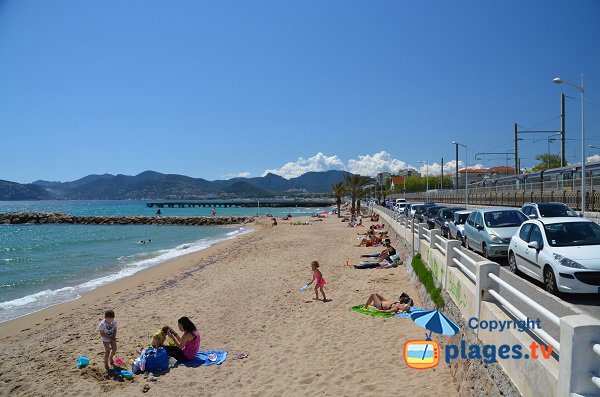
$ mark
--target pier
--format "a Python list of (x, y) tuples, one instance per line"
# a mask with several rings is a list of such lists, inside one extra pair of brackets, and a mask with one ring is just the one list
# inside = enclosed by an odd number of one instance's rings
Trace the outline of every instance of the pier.
[(151, 202), (147, 202), (146, 206), (150, 208), (181, 208), (204, 207), (214, 208), (241, 207), (259, 208), (260, 207), (275, 207), (279, 208), (286, 207), (330, 207), (336, 203), (332, 200), (309, 200), (305, 201), (297, 200), (274, 200), (258, 201), (240, 200), (238, 201), (173, 201)]

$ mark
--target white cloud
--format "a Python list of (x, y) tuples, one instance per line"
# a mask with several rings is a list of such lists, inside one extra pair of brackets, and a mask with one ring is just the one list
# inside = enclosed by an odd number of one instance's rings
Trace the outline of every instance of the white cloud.
[(587, 157), (587, 162), (599, 162), (600, 160), (600, 156), (599, 154), (595, 154), (597, 155), (594, 155)]
[[(355, 159), (349, 159), (346, 165), (337, 155), (327, 156), (320, 152), (314, 156), (306, 159), (302, 157), (298, 158), (295, 162), (289, 162), (278, 168), (264, 170), (262, 177), (268, 173), (276, 174), (288, 179), (296, 177), (310, 171), (346, 170), (352, 173), (374, 177), (381, 172), (398, 173), (400, 170), (408, 168), (417, 169), (424, 177), (426, 174), (426, 166), (421, 164), (417, 167), (410, 165), (403, 161), (392, 157), (388, 152), (383, 151), (373, 154), (360, 155)], [(441, 171), (441, 164), (433, 162), (429, 164), (429, 175), (440, 175)], [(455, 172), (455, 160), (444, 163), (444, 174), (446, 175)], [(464, 168), (464, 163), (459, 160), (459, 168)], [(469, 168), (482, 168), (482, 165), (478, 164)]]
[(359, 155), (357, 159), (349, 159), (347, 169), (350, 172), (357, 174), (375, 177), (379, 172), (387, 172), (396, 173), (400, 170), (406, 168), (407, 164), (403, 161), (393, 158), (386, 150), (372, 155)]
[(226, 174), (222, 176), (225, 178), (231, 178), (242, 177), (246, 178), (251, 176), (251, 173), (249, 172), (239, 172), (241, 173), (236, 173)]
[(268, 169), (263, 172), (262, 177), (269, 173), (277, 174), (287, 179), (297, 177), (307, 172), (313, 171), (317, 172), (331, 170), (343, 170), (345, 169), (343, 161), (336, 155), (331, 156), (327, 156), (320, 152), (314, 156), (307, 159), (300, 157), (294, 162), (289, 162), (283, 165), (282, 167), (274, 169)]
[[(427, 175), (427, 171), (431, 175), (437, 176), (441, 175), (441, 164), (436, 162), (428, 163), (428, 167), (423, 164), (418, 169), (419, 173), (423, 176)], [(448, 175), (456, 172), (456, 160), (452, 160), (444, 163), (444, 175)], [(484, 167), (480, 164), (470, 165), (469, 168), (472, 169), (479, 169)], [(458, 165), (459, 169), (464, 168), (464, 162), (459, 160)]]

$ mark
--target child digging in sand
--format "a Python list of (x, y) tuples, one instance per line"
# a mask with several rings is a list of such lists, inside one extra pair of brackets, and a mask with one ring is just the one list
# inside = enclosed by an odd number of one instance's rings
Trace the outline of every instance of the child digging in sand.
[(107, 310), (105, 313), (105, 319), (100, 322), (98, 328), (105, 349), (104, 360), (105, 369), (108, 371), (110, 370), (109, 365), (109, 361), (114, 368), (115, 364), (113, 359), (116, 353), (117, 347), (116, 339), (117, 333), (117, 324), (115, 318), (115, 314), (113, 310)]
[(313, 275), (313, 279), (307, 284), (309, 285), (316, 281), (315, 288), (314, 288), (316, 296), (314, 299), (319, 301), (319, 295), (318, 291), (320, 290), (323, 297), (323, 302), (327, 302), (325, 294), (323, 290), (323, 287), (326, 283), (325, 279), (324, 279), (322, 274), (318, 268), (320, 264), (316, 261), (311, 261), (311, 266)]

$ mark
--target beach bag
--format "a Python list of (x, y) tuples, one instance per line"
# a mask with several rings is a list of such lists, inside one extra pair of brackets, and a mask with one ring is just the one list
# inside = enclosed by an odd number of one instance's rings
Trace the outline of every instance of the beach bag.
[(141, 357), (140, 364), (140, 369), (143, 371), (163, 371), (168, 369), (169, 365), (169, 357), (165, 349), (161, 347), (157, 348), (157, 349), (149, 347), (143, 353)]

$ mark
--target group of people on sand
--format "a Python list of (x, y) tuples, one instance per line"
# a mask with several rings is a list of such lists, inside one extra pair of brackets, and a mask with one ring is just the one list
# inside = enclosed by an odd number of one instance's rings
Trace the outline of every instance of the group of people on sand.
[[(181, 334), (168, 326), (163, 326), (151, 339), (150, 346), (156, 348), (163, 347), (169, 356), (180, 362), (185, 362), (193, 360), (198, 352), (200, 347), (200, 334), (196, 327), (189, 318), (184, 316), (179, 318), (177, 326)], [(109, 363), (114, 369), (116, 366), (114, 359), (117, 349), (117, 325), (114, 310), (107, 310), (105, 313), (105, 318), (99, 323), (98, 328), (105, 351), (104, 356), (104, 365), (106, 370), (110, 371)], [(169, 344), (165, 345), (168, 337), (170, 339)]]
[[(370, 247), (378, 246), (387, 237), (388, 233), (387, 231), (376, 231), (377, 227), (375, 225), (371, 225), (366, 233), (366, 237), (362, 239), (358, 245), (359, 247), (363, 246)], [(360, 233), (356, 233), (360, 235)]]

